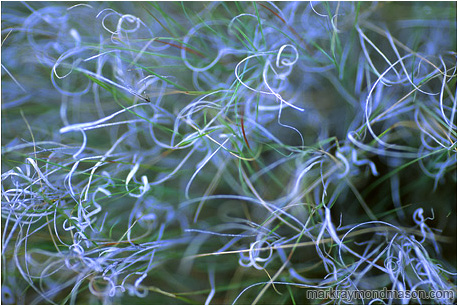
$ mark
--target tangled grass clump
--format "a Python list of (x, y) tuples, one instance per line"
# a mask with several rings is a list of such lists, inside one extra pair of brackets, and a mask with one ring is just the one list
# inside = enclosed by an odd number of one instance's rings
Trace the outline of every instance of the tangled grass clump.
[[(231, 304), (265, 303), (274, 304), (418, 304), (456, 304), (456, 207), (457, 97), (456, 2), (207, 2), (2, 2), (2, 303), (11, 304)], [(359, 292), (365, 290), (440, 293), (427, 298), (414, 294), (399, 298), (356, 297), (310, 298), (312, 290)]]

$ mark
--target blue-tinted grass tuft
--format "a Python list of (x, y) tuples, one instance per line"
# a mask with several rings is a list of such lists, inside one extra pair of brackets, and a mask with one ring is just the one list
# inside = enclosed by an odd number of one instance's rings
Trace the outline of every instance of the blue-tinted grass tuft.
[[(456, 304), (456, 128), (457, 96), (456, 3), (448, 2), (77, 2), (2, 2), (2, 304), (397, 304)], [(395, 290), (404, 297), (363, 295), (364, 290)], [(317, 290), (350, 294), (318, 297)]]

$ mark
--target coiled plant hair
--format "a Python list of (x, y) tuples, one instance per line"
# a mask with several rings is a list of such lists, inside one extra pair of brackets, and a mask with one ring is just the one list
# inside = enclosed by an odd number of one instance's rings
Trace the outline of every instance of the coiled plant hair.
[[(2, 304), (331, 304), (445, 304), (456, 303), (456, 247), (457, 49), (456, 2), (2, 2)], [(361, 292), (365, 290), (393, 290), (405, 294), (402, 298), (361, 296), (310, 297), (317, 290), (324, 292)], [(421, 291), (430, 294), (429, 298), (416, 294)]]

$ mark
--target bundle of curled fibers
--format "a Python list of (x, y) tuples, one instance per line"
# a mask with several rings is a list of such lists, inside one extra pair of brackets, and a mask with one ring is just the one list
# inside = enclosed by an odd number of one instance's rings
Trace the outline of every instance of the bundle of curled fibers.
[(2, 174), (1, 178), (2, 252), (2, 304), (456, 304), (457, 64), (456, 2), (33, 2), (2, 2), (2, 88)]

